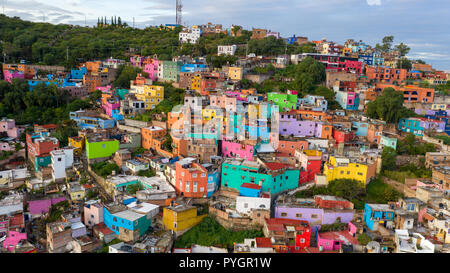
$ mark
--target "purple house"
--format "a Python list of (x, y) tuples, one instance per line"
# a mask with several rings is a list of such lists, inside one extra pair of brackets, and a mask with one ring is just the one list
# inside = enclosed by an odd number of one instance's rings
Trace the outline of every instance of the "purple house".
[(354, 209), (337, 209), (321, 208), (314, 203), (314, 199), (301, 199), (300, 201), (295, 200), (280, 202), (279, 200), (275, 206), (275, 217), (278, 218), (308, 221), (311, 227), (312, 232), (318, 231), (321, 225), (332, 224), (338, 222), (344, 223), (348, 223), (353, 220), (354, 213)]
[(283, 119), (280, 116), (279, 131), (280, 136), (285, 136), (306, 137), (320, 137), (322, 130), (318, 130), (318, 123), (314, 121), (306, 120), (297, 120), (294, 118), (287, 116), (289, 115), (284, 115)]
[(48, 213), (51, 206), (52, 205), (66, 200), (66, 198), (64, 197), (55, 197), (57, 198), (52, 198), (42, 199), (38, 200), (28, 201), (29, 213), (30, 211), (31, 216), (39, 217), (43, 214)]

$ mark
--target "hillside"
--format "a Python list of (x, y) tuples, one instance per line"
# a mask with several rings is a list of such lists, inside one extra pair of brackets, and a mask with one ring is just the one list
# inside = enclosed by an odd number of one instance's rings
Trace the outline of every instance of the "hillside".
[(241, 56), (251, 52), (260, 55), (270, 55), (312, 52), (313, 48), (310, 44), (302, 45), (288, 45), (281, 39), (271, 37), (260, 40), (250, 40), (251, 32), (243, 29), (241, 37), (233, 37), (222, 34), (209, 35), (201, 38), (197, 45), (187, 44), (181, 45), (178, 40), (178, 34), (182, 29), (169, 30), (157, 28), (136, 29), (138, 28), (109, 26), (100, 28), (94, 27), (84, 27), (61, 24), (57, 25), (46, 23), (37, 23), (25, 21), (17, 17), (12, 18), (0, 14), (0, 50), (7, 55), (6, 61), (10, 63), (18, 62), (22, 59), (35, 64), (62, 65), (69, 67), (74, 67), (82, 61), (111, 58), (127, 59), (126, 52), (135, 53), (145, 56), (157, 55), (160, 60), (169, 60), (174, 56), (184, 55), (199, 56), (212, 56), (217, 54), (217, 46), (234, 44), (241, 45), (237, 53)]

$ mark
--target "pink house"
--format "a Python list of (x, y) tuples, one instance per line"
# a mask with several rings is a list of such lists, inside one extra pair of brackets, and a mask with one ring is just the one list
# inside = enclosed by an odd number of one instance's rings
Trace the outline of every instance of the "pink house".
[(30, 214), (36, 216), (40, 216), (43, 214), (48, 213), (49, 209), (50, 209), (51, 205), (59, 203), (66, 200), (66, 198), (64, 197), (55, 197), (57, 198), (53, 198), (38, 200), (28, 201), (28, 205)]
[(247, 96), (237, 91), (226, 91), (225, 94), (230, 97), (235, 97), (238, 101), (242, 101), (246, 102), (247, 100)]
[(157, 81), (158, 77), (158, 67), (159, 61), (155, 59), (148, 59), (145, 61), (145, 65), (143, 71), (147, 73), (148, 73), (149, 76), (147, 77), (153, 81)]
[(9, 138), (18, 138), (23, 131), (23, 129), (18, 129), (20, 128), (16, 127), (15, 121), (16, 120), (3, 118), (4, 119), (0, 120), (0, 133), (6, 132)]
[(355, 234), (352, 235), (349, 231), (333, 231), (331, 232), (317, 233), (317, 245), (323, 249), (324, 250), (339, 250), (341, 249), (341, 245), (359, 245), (358, 241), (355, 237), (354, 238)]
[(222, 108), (225, 108), (226, 95), (210, 95), (210, 106)]
[(226, 141), (222, 141), (222, 153), (224, 157), (229, 157), (233, 158), (235, 157), (240, 158), (244, 158), (248, 160), (252, 161), (255, 153), (254, 146), (252, 145), (247, 145), (242, 143), (236, 142)]
[(93, 228), (94, 225), (97, 225), (104, 222), (103, 207), (103, 205), (97, 200), (92, 200), (94, 201), (89, 201), (85, 203), (84, 210), (84, 224), (90, 228)]
[(117, 98), (108, 98), (104, 104), (103, 103), (102, 107), (105, 111), (106, 115), (107, 115), (110, 117), (112, 117), (113, 110), (120, 109), (120, 100)]
[(106, 85), (108, 86), (103, 86), (97, 87), (97, 91), (98, 90), (102, 91), (102, 93), (111, 93), (112, 86), (110, 85)]
[(3, 243), (3, 248), (4, 248), (11, 252), (14, 250), (21, 240), (26, 240), (27, 238), (27, 234), (14, 231), (9, 231), (7, 237)]
[(12, 83), (12, 79), (18, 78), (21, 79), (25, 79), (25, 76), (23, 72), (19, 71), (8, 70), (4, 70), (4, 80), (10, 83)]

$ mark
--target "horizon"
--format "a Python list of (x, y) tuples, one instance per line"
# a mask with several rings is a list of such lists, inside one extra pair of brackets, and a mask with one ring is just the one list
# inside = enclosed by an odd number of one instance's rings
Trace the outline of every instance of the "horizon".
[[(421, 59), (430, 64), (436, 69), (450, 72), (450, 36), (441, 35), (442, 31), (450, 27), (450, 20), (443, 20), (450, 11), (450, 2), (443, 0), (333, 0), (279, 0), (277, 4), (267, 0), (226, 0), (211, 4), (208, 0), (185, 0), (183, 4), (183, 25), (189, 26), (208, 23), (221, 24), (228, 29), (232, 24), (241, 26), (245, 29), (262, 28), (279, 32), (282, 37), (305, 36), (310, 40), (321, 40), (322, 38), (342, 44), (348, 39), (361, 40), (372, 46), (381, 43), (382, 37), (394, 35), (394, 45), (403, 42), (412, 49), (407, 57), (414, 60)], [(26, 21), (56, 24), (68, 24), (91, 27), (96, 25), (98, 18), (105, 17), (109, 20), (113, 16), (119, 17), (130, 26), (133, 26), (133, 16), (136, 28), (175, 23), (175, 1), (159, 0), (133, 0), (133, 5), (117, 0), (99, 0), (95, 1), (79, 0), (16, 0), (12, 2), (5, 0), (0, 0), (2, 7), (1, 12), (10, 17), (16, 16)], [(267, 17), (275, 17), (269, 25)], [(142, 7), (137, 11), (136, 7)], [(282, 15), (284, 20), (279, 19)]]

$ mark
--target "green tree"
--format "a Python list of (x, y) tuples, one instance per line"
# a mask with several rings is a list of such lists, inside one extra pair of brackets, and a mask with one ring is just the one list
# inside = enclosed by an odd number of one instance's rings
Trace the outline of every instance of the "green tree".
[(401, 44), (395, 46), (395, 50), (397, 50), (400, 54), (401, 57), (405, 56), (409, 53), (410, 49), (408, 46), (402, 43), (399, 43)]
[(392, 46), (394, 38), (394, 36), (385, 36), (382, 40), (382, 44), (376, 44), (376, 45), (375, 49), (379, 52), (386, 53), (391, 51)]
[(397, 151), (390, 147), (384, 147), (382, 153), (382, 170), (394, 170), (396, 167), (396, 161)]
[(367, 116), (371, 118), (380, 119), (385, 121), (389, 123), (397, 123), (400, 118), (409, 117), (416, 115), (410, 110), (405, 108), (403, 105), (404, 98), (403, 97), (403, 93), (395, 91), (393, 88), (385, 88), (382, 93), (382, 95), (377, 97), (375, 101), (370, 102), (367, 107)]

